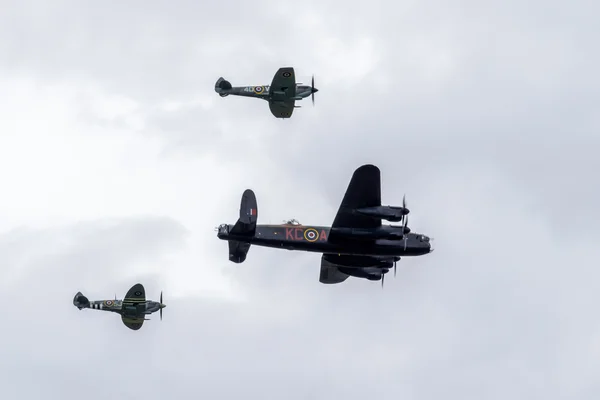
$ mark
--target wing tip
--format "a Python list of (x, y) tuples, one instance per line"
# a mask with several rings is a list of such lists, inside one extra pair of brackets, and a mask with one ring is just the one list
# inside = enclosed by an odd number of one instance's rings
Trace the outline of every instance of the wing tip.
[(355, 174), (365, 173), (376, 174), (380, 174), (380, 170), (376, 165), (372, 164), (364, 164), (355, 170)]

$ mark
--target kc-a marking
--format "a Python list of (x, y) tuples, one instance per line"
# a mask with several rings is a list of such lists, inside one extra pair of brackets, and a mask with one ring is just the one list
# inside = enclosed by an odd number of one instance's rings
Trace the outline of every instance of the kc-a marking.
[(318, 241), (327, 241), (327, 235), (324, 229), (320, 233), (314, 228), (293, 227), (291, 228), (285, 227), (285, 236), (286, 240), (315, 242)]

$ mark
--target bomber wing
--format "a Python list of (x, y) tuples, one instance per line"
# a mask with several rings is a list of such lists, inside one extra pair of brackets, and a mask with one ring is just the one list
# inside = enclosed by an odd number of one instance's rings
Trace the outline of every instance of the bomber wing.
[[(373, 218), (355, 213), (354, 209), (365, 207), (381, 206), (381, 185), (380, 172), (379, 168), (373, 165), (363, 165), (354, 172), (332, 225), (332, 228), (361, 228), (365, 229), (381, 227), (381, 220), (377, 218)], [(333, 231), (329, 236), (329, 240), (336, 240), (336, 235)]]
[[(362, 269), (380, 269), (389, 268), (394, 261), (394, 257), (380, 257), (349, 255), (343, 255), (323, 254), (321, 259), (320, 282), (326, 284), (334, 284), (344, 282), (350, 275), (347, 273), (351, 268), (358, 272)], [(358, 273), (357, 277), (367, 277)]]
[(325, 284), (335, 284), (343, 282), (348, 279), (349, 275), (342, 272), (337, 268), (341, 265), (330, 262), (326, 259), (325, 254), (322, 255), (319, 281)]

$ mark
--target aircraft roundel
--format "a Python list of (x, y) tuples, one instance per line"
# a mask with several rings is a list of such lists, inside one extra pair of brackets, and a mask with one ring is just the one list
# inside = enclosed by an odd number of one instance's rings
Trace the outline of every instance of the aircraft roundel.
[(307, 241), (312, 242), (316, 242), (314, 241), (318, 240), (319, 236), (318, 232), (313, 228), (307, 228), (304, 233), (304, 237)]
[(137, 296), (141, 296), (143, 294), (139, 291), (136, 291), (134, 294)]
[(261, 86), (256, 86), (253, 88), (255, 93), (259, 94), (263, 92), (264, 90), (265, 89)]
[(288, 71), (287, 71), (282, 74), (282, 76), (287, 78), (291, 76), (291, 73)]
[(106, 302), (105, 300), (105, 305), (110, 307), (111, 306), (113, 305), (113, 301), (111, 300), (107, 300)]

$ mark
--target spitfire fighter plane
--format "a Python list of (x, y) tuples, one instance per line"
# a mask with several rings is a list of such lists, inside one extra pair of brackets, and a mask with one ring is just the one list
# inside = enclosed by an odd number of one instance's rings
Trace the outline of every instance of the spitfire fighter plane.
[(127, 327), (133, 330), (139, 330), (142, 326), (146, 316), (160, 310), (160, 318), (162, 321), (162, 309), (166, 307), (162, 302), (162, 291), (158, 302), (146, 300), (145, 294), (145, 290), (142, 284), (138, 283), (129, 289), (123, 300), (107, 300), (102, 300), (90, 301), (80, 291), (76, 294), (73, 300), (73, 304), (80, 310), (86, 308), (114, 312), (120, 314), (123, 322)]
[(278, 70), (274, 76), (270, 86), (263, 85), (259, 86), (253, 86), (233, 87), (230, 82), (221, 77), (217, 81), (215, 85), (215, 90), (222, 98), (231, 95), (259, 98), (268, 101), (271, 113), (277, 118), (290, 118), (294, 109), (301, 107), (295, 105), (295, 101), (311, 96), (314, 106), (314, 93), (319, 92), (314, 86), (314, 75), (310, 86), (303, 85), (295, 82), (295, 73), (293, 67), (283, 67)]
[[(257, 202), (254, 192), (248, 189), (243, 193), (238, 221), (234, 225), (222, 224), (218, 227), (217, 238), (228, 241), (230, 262), (240, 263), (245, 260), (251, 244), (267, 247), (323, 253), (321, 259), (320, 282), (326, 284), (333, 284), (343, 282), (350, 276), (383, 282), (385, 274), (393, 267), (395, 276), (397, 262), (401, 257), (425, 255), (433, 251), (428, 236), (411, 232), (407, 225), (409, 211), (404, 200), (402, 207), (381, 206), (381, 185), (379, 168), (373, 165), (363, 165), (355, 171), (331, 227), (302, 225), (293, 219), (282, 225), (257, 225)], [(402, 222), (402, 226), (382, 225), (382, 219), (394, 222)]]

